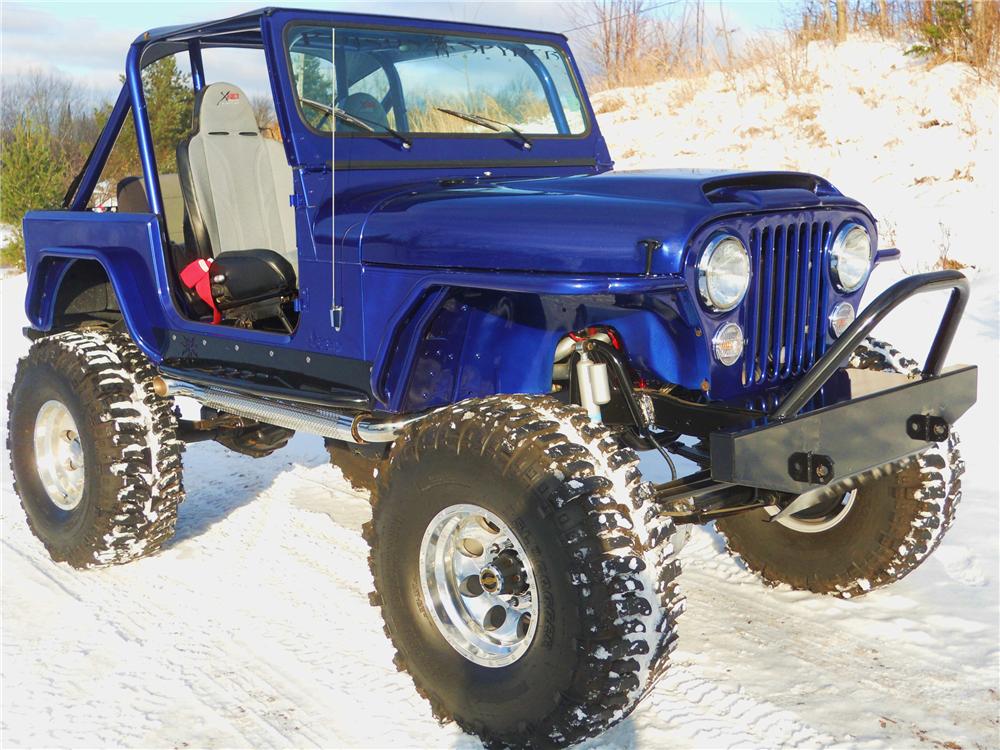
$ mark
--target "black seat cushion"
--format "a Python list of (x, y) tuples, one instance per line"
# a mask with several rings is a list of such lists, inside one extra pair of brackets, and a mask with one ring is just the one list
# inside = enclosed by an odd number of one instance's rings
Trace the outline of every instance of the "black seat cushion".
[(223, 310), (264, 300), (293, 296), (296, 289), (296, 274), (290, 262), (278, 252), (266, 249), (231, 251), (222, 253), (214, 259), (209, 270), (212, 296), (219, 310)]

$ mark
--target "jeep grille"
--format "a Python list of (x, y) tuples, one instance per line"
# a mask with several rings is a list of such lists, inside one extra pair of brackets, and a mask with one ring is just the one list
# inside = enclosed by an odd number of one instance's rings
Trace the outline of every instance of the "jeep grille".
[(827, 249), (832, 231), (832, 222), (786, 222), (766, 218), (750, 231), (749, 247), (754, 275), (748, 296), (747, 341), (743, 378), (747, 385), (778, 381), (805, 371), (825, 352), (827, 338), (825, 312), (828, 305), (829, 283), (825, 270)]

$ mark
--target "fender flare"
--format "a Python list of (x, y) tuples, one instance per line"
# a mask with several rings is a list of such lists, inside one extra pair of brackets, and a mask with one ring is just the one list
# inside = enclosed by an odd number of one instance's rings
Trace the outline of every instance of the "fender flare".
[(50, 331), (54, 324), (55, 308), (60, 287), (77, 261), (97, 262), (107, 275), (129, 334), (143, 353), (157, 365), (162, 359), (162, 336), (167, 327), (160, 304), (157, 284), (150, 278), (149, 270), (136, 253), (130, 249), (70, 247), (63, 246), (53, 249), (44, 249), (36, 252), (28, 271), (28, 286), (25, 298), (25, 312), (31, 327), (43, 331)]
[[(499, 295), (524, 295), (536, 298), (551, 296), (573, 297), (600, 294), (634, 294), (677, 291), (685, 288), (683, 279), (677, 276), (589, 277), (548, 274), (498, 274), (487, 272), (432, 271), (421, 276), (412, 286), (404, 301), (391, 316), (373, 362), (370, 383), (372, 394), (390, 412), (410, 411), (439, 404), (433, 403), (412, 403), (407, 394), (417, 364), (419, 347), (448, 300), (458, 295), (476, 292)], [(497, 372), (491, 385), (480, 379), (478, 387), (460, 388), (456, 383), (454, 392), (447, 402), (502, 393), (548, 393), (551, 387), (551, 357), (557, 343), (569, 330), (519, 326), (517, 351), (533, 351), (539, 354), (533, 361), (508, 362)], [(475, 321), (461, 310), (451, 314), (454, 319), (468, 319), (468, 324), (459, 335), (460, 341), (447, 340), (459, 368), (480, 352), (468, 352), (471, 343), (488, 339), (489, 322), (480, 315)]]

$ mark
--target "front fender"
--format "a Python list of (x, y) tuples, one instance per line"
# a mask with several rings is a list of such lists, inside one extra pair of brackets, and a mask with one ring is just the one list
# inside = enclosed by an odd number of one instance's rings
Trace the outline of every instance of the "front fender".
[(693, 335), (694, 324), (679, 299), (684, 281), (675, 277), (565, 277), (560, 275), (435, 272), (368, 267), (365, 274), (366, 284), (388, 297), (405, 301), (383, 319), (378, 308), (369, 307), (367, 325), (375, 353), (370, 390), (389, 412), (413, 412), (469, 398), (506, 393), (542, 394), (551, 392), (553, 356), (558, 341), (571, 331), (602, 324), (619, 330), (628, 350), (630, 362), (637, 374), (698, 387), (707, 367), (702, 340)]

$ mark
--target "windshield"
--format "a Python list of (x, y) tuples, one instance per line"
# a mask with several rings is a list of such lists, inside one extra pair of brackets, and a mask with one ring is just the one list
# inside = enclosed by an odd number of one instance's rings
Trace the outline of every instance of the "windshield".
[(286, 36), (294, 86), (301, 116), (315, 131), (362, 135), (405, 134), (454, 134), (510, 137), (511, 133), (535, 136), (581, 135), (588, 129), (585, 112), (565, 54), (554, 46), (501, 39), (457, 35), (354, 28), (333, 29), (329, 26), (295, 25)]

